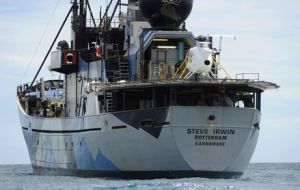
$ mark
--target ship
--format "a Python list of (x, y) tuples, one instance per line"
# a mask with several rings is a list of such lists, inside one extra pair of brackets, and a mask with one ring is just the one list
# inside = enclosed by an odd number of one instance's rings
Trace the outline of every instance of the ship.
[[(186, 29), (185, 21), (192, 10), (194, 0), (109, 0), (104, 10), (99, 10), (99, 18), (95, 18), (89, 0), (71, 0), (70, 8), (51, 46), (32, 81), (18, 86), (16, 99), (22, 131), (26, 142), (34, 174), (136, 178), (171, 178), (194, 177), (229, 178), (241, 176), (247, 168), (256, 147), (261, 125), (261, 94), (266, 90), (280, 88), (277, 84), (259, 79), (259, 74), (240, 73), (233, 77), (229, 76), (220, 62), (221, 48), (214, 46), (214, 39), (225, 37), (214, 35), (195, 35)], [(40, 71), (47, 59), (50, 58), (48, 69), (52, 72), (60, 73), (60, 79), (47, 80), (42, 77), (37, 80)], [(68, 18), (71, 20), (71, 42), (57, 40)]]

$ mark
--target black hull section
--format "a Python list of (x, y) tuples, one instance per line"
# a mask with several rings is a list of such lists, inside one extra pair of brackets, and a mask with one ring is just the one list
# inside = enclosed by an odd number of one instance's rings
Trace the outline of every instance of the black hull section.
[(32, 166), (33, 168), (33, 173), (39, 175), (56, 175), (67, 176), (90, 177), (107, 177), (127, 179), (150, 179), (167, 178), (171, 179), (178, 178), (197, 177), (210, 178), (219, 178), (223, 179), (238, 178), (244, 173), (236, 172), (225, 172), (203, 171), (114, 171), (116, 172), (108, 171), (101, 171), (83, 170), (61, 169), (40, 167), (36, 166)]

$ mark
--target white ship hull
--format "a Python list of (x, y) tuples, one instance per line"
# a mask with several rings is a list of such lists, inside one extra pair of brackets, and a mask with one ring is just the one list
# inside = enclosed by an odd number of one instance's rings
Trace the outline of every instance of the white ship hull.
[(28, 149), (34, 172), (48, 174), (73, 175), (113, 176), (143, 178), (197, 176), (230, 177), (242, 174), (249, 163), (257, 142), (259, 131), (255, 124), (260, 122), (260, 112), (255, 109), (228, 107), (178, 107), (174, 106), (166, 108), (120, 112), (73, 118), (50, 118), (32, 117), (26, 114), (19, 103), (19, 113), (21, 124)]
[[(110, 1), (100, 19), (100, 23), (96, 23), (88, 0), (74, 0), (51, 46), (31, 83), (19, 85), (17, 89), (17, 98), (21, 126), (27, 145), (32, 165), (35, 173), (60, 175), (111, 176), (127, 178), (192, 177), (200, 176), (207, 177), (228, 177), (239, 176), (244, 172), (250, 161), (257, 143), (260, 125), (261, 93), (265, 90), (280, 87), (273, 83), (259, 80), (259, 74), (251, 73), (241, 73), (232, 78), (220, 64), (221, 42), (223, 37), (231, 37), (226, 35), (212, 36), (195, 35), (186, 29), (184, 21), (192, 10), (193, 0), (170, 1), (150, 0), (130, 0), (125, 4), (120, 1)], [(55, 51), (51, 52), (49, 70), (60, 73), (65, 79), (47, 80), (36, 80), (56, 41), (72, 12), (71, 25), (72, 37), (70, 42), (63, 40), (59, 41)], [(219, 38), (219, 47), (214, 47), (215, 37)], [(116, 14), (119, 7), (119, 17)], [(90, 14), (91, 20), (86, 18)]]

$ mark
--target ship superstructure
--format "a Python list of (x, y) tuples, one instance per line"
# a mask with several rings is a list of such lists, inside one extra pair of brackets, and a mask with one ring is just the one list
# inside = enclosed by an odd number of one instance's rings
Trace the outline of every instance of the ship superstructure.
[(229, 177), (241, 175), (249, 163), (257, 142), (260, 127), (261, 93), (267, 89), (279, 88), (276, 84), (259, 80), (258, 74), (255, 79), (246, 79), (246, 74), (239, 75), (234, 79), (220, 76), (221, 68), (218, 57), (220, 53), (213, 45), (213, 36), (195, 36), (185, 28), (184, 20), (189, 16), (194, 0), (141, 0), (115, 1), (111, 0), (99, 20), (95, 19), (88, 0), (73, 0), (72, 5), (63, 25), (72, 12), (72, 41), (58, 41), (57, 50), (51, 53), (49, 70), (64, 74), (64, 80), (41, 80), (35, 84), (37, 74), (31, 83), (19, 86), (17, 99), (21, 124), (32, 164), (35, 173), (48, 173), (60, 175), (111, 176), (134, 178), (180, 177), (198, 176), (215, 177)]

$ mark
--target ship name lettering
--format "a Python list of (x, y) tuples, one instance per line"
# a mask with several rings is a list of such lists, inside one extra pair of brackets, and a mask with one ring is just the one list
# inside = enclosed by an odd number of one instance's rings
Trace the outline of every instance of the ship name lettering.
[(210, 135), (212, 136), (208, 135), (210, 136), (206, 135), (195, 135), (195, 139), (198, 140), (227, 140), (227, 136), (216, 136)]
[(214, 129), (213, 132), (213, 134), (218, 135), (218, 134), (223, 135), (234, 135), (235, 134), (235, 130), (231, 129)]
[(198, 141), (200, 142), (196, 141), (195, 144), (195, 146), (225, 146), (225, 142), (204, 142)]
[(209, 132), (209, 130), (207, 129), (187, 129), (187, 134), (208, 134)]
[(182, 0), (162, 0), (163, 6), (170, 5), (174, 5), (179, 6)]

